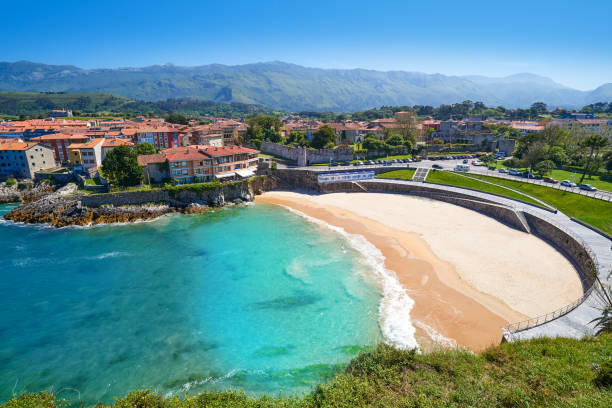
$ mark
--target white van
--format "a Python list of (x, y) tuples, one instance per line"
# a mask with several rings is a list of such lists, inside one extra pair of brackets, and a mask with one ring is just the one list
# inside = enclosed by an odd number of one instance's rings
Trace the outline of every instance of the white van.
[(465, 172), (469, 172), (469, 165), (459, 164), (455, 167), (455, 171)]

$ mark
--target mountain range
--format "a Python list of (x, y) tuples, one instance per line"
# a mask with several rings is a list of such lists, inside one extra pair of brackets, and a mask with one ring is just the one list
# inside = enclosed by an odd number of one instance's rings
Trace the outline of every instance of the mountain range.
[(69, 65), (50, 65), (25, 61), (13, 62), (0, 62), (0, 91), (62, 92), (104, 92), (139, 100), (156, 101), (171, 98), (193, 98), (224, 103), (235, 102), (263, 105), (270, 108), (291, 111), (305, 110), (347, 112), (392, 105), (431, 105), (450, 104), (466, 100), (481, 101), (489, 106), (526, 107), (537, 101), (545, 102), (551, 107), (578, 108), (590, 103), (612, 101), (612, 82), (590, 91), (582, 91), (559, 84), (546, 77), (525, 73), (499, 78), (479, 76), (452, 76), (402, 71), (381, 71), (361, 69), (330, 69), (312, 68), (281, 62), (270, 62), (231, 66), (215, 64), (192, 67), (181, 67), (170, 64), (136, 68), (84, 69)]

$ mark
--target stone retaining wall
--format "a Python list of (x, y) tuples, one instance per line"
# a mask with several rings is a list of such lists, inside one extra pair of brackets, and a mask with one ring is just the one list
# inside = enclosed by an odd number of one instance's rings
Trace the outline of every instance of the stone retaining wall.
[(330, 161), (349, 161), (353, 160), (353, 148), (319, 149), (313, 149), (301, 147), (292, 147), (285, 145), (264, 141), (259, 145), (262, 152), (282, 157), (289, 160), (297, 161), (298, 165), (302, 166), (315, 163), (326, 163)]
[(523, 212), (524, 215), (531, 229), (532, 233), (548, 242), (561, 251), (575, 266), (579, 271), (585, 292), (593, 283), (597, 272), (596, 267), (596, 262), (591, 256), (590, 252), (584, 247), (583, 243), (579, 241), (560, 228), (541, 218), (529, 213)]
[(173, 190), (167, 191), (162, 189), (158, 189), (139, 191), (131, 191), (90, 195), (83, 196), (81, 200), (81, 204), (86, 207), (99, 207), (103, 205), (123, 206), (128, 205), (141, 205), (147, 203), (166, 203), (176, 207), (184, 207), (192, 203), (216, 206), (222, 205), (227, 201), (232, 201), (238, 199), (246, 201), (251, 201), (254, 195), (259, 194), (264, 191), (270, 190), (276, 187), (274, 181), (265, 177), (256, 177), (249, 180), (225, 185), (220, 185), (217, 189), (198, 191), (192, 191), (185, 189)]

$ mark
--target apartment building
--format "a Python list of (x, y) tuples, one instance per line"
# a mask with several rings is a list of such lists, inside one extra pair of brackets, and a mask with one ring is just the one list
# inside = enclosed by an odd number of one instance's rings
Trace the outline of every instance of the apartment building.
[(102, 146), (104, 142), (105, 138), (96, 138), (84, 143), (74, 144), (68, 145), (70, 163), (76, 166), (81, 166), (85, 169), (97, 169), (102, 164)]
[(101, 161), (105, 161), (104, 160), (108, 152), (109, 152), (118, 146), (127, 146), (131, 147), (135, 145), (130, 139), (120, 138), (105, 138), (102, 145), (101, 152)]
[[(257, 165), (257, 156), (259, 152), (256, 150), (234, 145), (221, 147), (211, 146), (194, 145), (178, 148), (166, 149), (155, 155), (143, 155), (138, 157), (139, 166), (145, 167), (145, 173), (150, 177), (151, 181), (160, 181), (165, 177), (169, 177), (177, 184), (188, 184), (196, 182), (207, 182), (215, 179), (228, 180), (253, 176)], [(167, 162), (168, 175), (159, 170), (164, 167)]]
[(39, 171), (52, 169), (56, 167), (55, 154), (53, 149), (39, 143), (31, 142), (10, 142), (0, 144), (0, 175), (12, 176), (18, 178), (34, 178), (35, 172)]
[(135, 133), (135, 143), (150, 143), (157, 149), (162, 149), (180, 147), (182, 139), (180, 129), (169, 127), (148, 127), (138, 128)]
[(53, 149), (55, 153), (55, 160), (60, 163), (66, 163), (70, 161), (68, 147), (72, 144), (78, 144), (87, 142), (90, 138), (84, 134), (56, 133), (57, 134), (52, 134), (34, 137), (30, 140), (44, 145)]

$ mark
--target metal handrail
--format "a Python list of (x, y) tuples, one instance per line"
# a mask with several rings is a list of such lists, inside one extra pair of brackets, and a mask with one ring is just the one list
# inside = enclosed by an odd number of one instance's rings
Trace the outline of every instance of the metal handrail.
[[(532, 318), (521, 321), (508, 324), (504, 328), (504, 332), (511, 334), (529, 329), (549, 322), (565, 315), (581, 305), (591, 294), (597, 284), (597, 279), (593, 278), (591, 282), (582, 278), (583, 283), (591, 283), (582, 296), (569, 304), (551, 312)], [(599, 273), (599, 263), (596, 256), (582, 238), (547, 217), (541, 217), (546, 219), (546, 221), (562, 231), (580, 243), (592, 261), (595, 275)]]
[(503, 328), (507, 333), (514, 333), (529, 329), (549, 322), (565, 315), (573, 310), (580, 305), (590, 296), (596, 285), (596, 280), (580, 298), (569, 304), (561, 308), (543, 315), (537, 316), (537, 317), (509, 324)]

